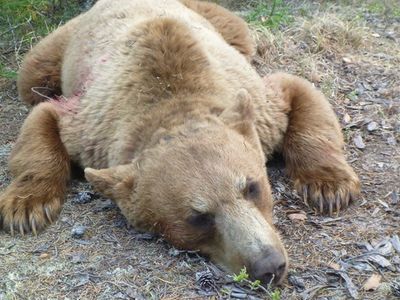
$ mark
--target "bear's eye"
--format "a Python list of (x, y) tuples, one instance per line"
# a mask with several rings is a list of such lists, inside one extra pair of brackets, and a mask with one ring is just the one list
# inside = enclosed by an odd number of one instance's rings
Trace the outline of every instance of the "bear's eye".
[(245, 188), (244, 193), (245, 198), (253, 200), (259, 198), (260, 192), (260, 184), (257, 182), (250, 179), (247, 183)]
[(194, 211), (192, 215), (187, 219), (187, 222), (191, 225), (197, 228), (202, 230), (206, 230), (211, 228), (214, 226), (215, 222), (214, 217), (212, 214), (208, 213), (203, 213), (196, 211)]

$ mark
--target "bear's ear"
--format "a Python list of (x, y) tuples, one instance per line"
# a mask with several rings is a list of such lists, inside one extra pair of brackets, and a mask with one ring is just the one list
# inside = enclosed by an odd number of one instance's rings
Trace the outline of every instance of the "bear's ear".
[(243, 135), (246, 140), (257, 148), (261, 146), (260, 145), (259, 138), (254, 125), (255, 117), (255, 112), (252, 100), (249, 94), (246, 89), (241, 89), (238, 93), (236, 97), (236, 103), (231, 107), (224, 110), (220, 116), (221, 120), (228, 126), (232, 129)]
[(228, 125), (234, 124), (242, 122), (253, 122), (255, 118), (255, 113), (254, 108), (251, 97), (246, 89), (240, 89), (236, 97), (235, 104), (231, 107), (224, 110), (220, 116), (224, 123)]
[(105, 196), (117, 201), (120, 199), (126, 199), (131, 197), (133, 191), (134, 181), (134, 164), (128, 164), (126, 165), (121, 165), (114, 167), (103, 169), (98, 170), (90, 168), (85, 168), (85, 177), (89, 183), (93, 186), (95, 190), (99, 192)]

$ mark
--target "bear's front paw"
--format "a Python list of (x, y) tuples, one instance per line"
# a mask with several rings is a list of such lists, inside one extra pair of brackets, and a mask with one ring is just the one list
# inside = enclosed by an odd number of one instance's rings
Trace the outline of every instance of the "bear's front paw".
[(302, 179), (295, 179), (295, 188), (302, 197), (307, 206), (311, 207), (315, 210), (322, 214), (328, 214), (332, 216), (335, 210), (337, 213), (342, 209), (347, 208), (350, 203), (358, 198), (360, 193), (360, 182), (357, 176), (352, 169), (349, 167), (341, 170), (340, 178), (324, 176), (320, 179), (317, 177), (308, 180), (307, 176), (301, 176)]
[(26, 184), (21, 185), (14, 182), (0, 195), (0, 226), (2, 226), (4, 230), (9, 231), (13, 236), (15, 231), (19, 231), (23, 235), (28, 232), (31, 232), (36, 235), (38, 231), (42, 230), (49, 224), (56, 220), (61, 210), (63, 198), (57, 196), (61, 194), (55, 190), (45, 192), (32, 184)]

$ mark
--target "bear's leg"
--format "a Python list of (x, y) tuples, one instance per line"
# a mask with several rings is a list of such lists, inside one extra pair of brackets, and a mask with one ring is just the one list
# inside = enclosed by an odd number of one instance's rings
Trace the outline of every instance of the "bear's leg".
[(12, 235), (16, 229), (22, 234), (31, 230), (34, 234), (57, 219), (63, 204), (67, 185), (70, 175), (70, 161), (66, 150), (60, 138), (58, 124), (59, 118), (54, 106), (49, 103), (42, 103), (35, 107), (26, 120), (10, 157), (9, 166), (14, 178), (10, 185), (0, 195), (0, 224), (5, 230), (9, 230)]
[(34, 105), (47, 100), (57, 95), (61, 95), (61, 71), (64, 52), (69, 42), (69, 38), (75, 27), (77, 20), (75, 19), (60, 27), (42, 40), (27, 54), (19, 71), (17, 86), (20, 99), (29, 104)]
[(223, 37), (227, 43), (234, 47), (249, 60), (255, 53), (255, 44), (251, 36), (246, 22), (228, 10), (214, 3), (191, 0), (181, 0), (182, 3), (189, 8), (202, 16), (210, 22)]
[(358, 177), (346, 161), (343, 148), (344, 142), (339, 123), (331, 106), (323, 94), (313, 87), (311, 83), (299, 77), (281, 73), (266, 76), (265, 81), (268, 87), (278, 94), (282, 95), (281, 99), (289, 109), (287, 130), (283, 138), (282, 150), (289, 175), (294, 182), (295, 187), (307, 203), (322, 213), (332, 213), (348, 206), (349, 202), (357, 197), (360, 191), (360, 183)]

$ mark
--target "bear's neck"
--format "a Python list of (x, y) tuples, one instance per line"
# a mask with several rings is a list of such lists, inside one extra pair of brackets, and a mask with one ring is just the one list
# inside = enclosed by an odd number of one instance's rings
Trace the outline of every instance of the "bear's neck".
[(140, 122), (136, 120), (134, 126), (129, 126), (125, 127), (125, 133), (120, 135), (124, 139), (118, 142), (121, 147), (118, 148), (119, 154), (113, 157), (118, 157), (118, 161), (109, 162), (109, 165), (125, 164), (138, 157), (145, 151), (150, 150), (163, 144), (169, 143), (178, 138), (192, 137), (204, 129), (208, 128), (214, 124), (220, 122), (217, 117), (223, 110), (223, 108), (207, 101), (200, 101), (196, 103), (179, 103), (171, 106), (167, 105), (161, 108), (155, 109), (147, 113), (140, 116)]

